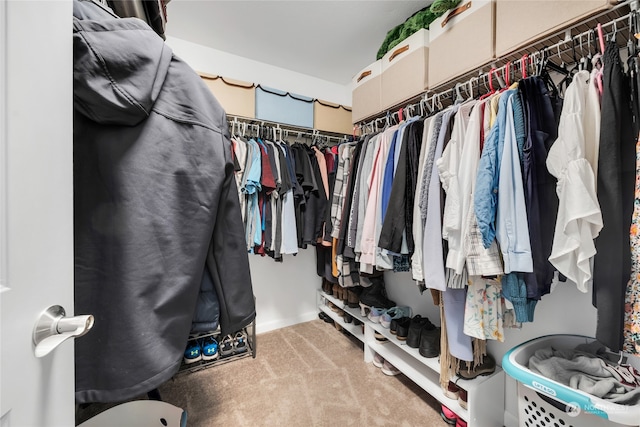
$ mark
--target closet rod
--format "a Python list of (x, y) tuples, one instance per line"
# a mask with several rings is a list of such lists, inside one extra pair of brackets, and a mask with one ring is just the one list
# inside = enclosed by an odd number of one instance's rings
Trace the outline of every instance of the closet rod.
[[(543, 52), (547, 53), (549, 60), (558, 55), (563, 62), (570, 52), (581, 49), (599, 50), (598, 45), (598, 35), (594, 28), (590, 28), (572, 36), (570, 32), (589, 23), (596, 25), (596, 19), (631, 5), (631, 11), (601, 24), (601, 28), (610, 30), (606, 37), (617, 36), (621, 30), (630, 28), (628, 24), (618, 25), (629, 21), (633, 15), (638, 13), (635, 8), (636, 1), (620, 3), (611, 10), (575, 24), (562, 32), (557, 33), (502, 58), (495, 60), (490, 64), (504, 63), (500, 66), (492, 66), (490, 70), (486, 72), (481, 71), (487, 66), (476, 69), (480, 74), (464, 80), (453, 80), (449, 83), (455, 86), (435, 92), (427, 91), (412, 100), (408, 104), (388, 110), (379, 117), (361, 123), (357, 125), (362, 135), (368, 129), (375, 130), (394, 121), (399, 122), (400, 109), (409, 116), (413, 115), (416, 109), (424, 116), (427, 109), (432, 110), (436, 107), (442, 108), (442, 101), (449, 99), (454, 99), (457, 93), (469, 95), (474, 88), (479, 90), (482, 84), (489, 90), (494, 78), (498, 83), (497, 88), (503, 87), (507, 69), (514, 72), (519, 71), (522, 76), (525, 60), (528, 67), (540, 60)], [(550, 45), (544, 44), (559, 36), (564, 33), (564, 38)]]
[(278, 136), (282, 139), (287, 139), (290, 135), (297, 138), (308, 138), (314, 143), (318, 141), (322, 141), (339, 143), (348, 141), (348, 135), (334, 132), (322, 131), (315, 129), (277, 122), (255, 118), (250, 118), (241, 116), (227, 115), (229, 125), (232, 135), (234, 132), (234, 126), (239, 125), (246, 126), (245, 131), (249, 129), (258, 132), (262, 129), (266, 129), (275, 140)]

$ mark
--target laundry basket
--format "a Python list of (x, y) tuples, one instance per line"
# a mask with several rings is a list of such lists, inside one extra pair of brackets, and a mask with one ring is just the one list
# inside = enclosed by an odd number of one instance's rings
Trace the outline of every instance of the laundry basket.
[(561, 427), (640, 426), (640, 405), (624, 405), (616, 404), (566, 386), (527, 369), (529, 359), (538, 349), (550, 347), (557, 349), (574, 349), (577, 345), (593, 342), (595, 338), (573, 335), (550, 335), (537, 338), (514, 347), (503, 357), (502, 366), (507, 374), (517, 380), (519, 423), (520, 427)]

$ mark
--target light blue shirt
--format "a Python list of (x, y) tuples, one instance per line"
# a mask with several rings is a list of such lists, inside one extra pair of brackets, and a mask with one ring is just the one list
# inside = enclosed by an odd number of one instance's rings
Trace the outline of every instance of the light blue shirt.
[(503, 154), (501, 159), (498, 183), (498, 197), (496, 221), (496, 237), (503, 255), (504, 273), (517, 272), (533, 272), (533, 266), (523, 182), (513, 116), (513, 98), (509, 98), (506, 107), (506, 119), (504, 131), (504, 139)]
[(498, 198), (498, 182), (504, 142), (504, 131), (507, 117), (506, 108), (509, 99), (517, 90), (509, 90), (502, 94), (499, 103), (497, 119), (485, 140), (484, 146), (478, 167), (474, 197), (474, 207), (484, 247), (488, 249), (496, 236), (496, 227), (495, 223)]

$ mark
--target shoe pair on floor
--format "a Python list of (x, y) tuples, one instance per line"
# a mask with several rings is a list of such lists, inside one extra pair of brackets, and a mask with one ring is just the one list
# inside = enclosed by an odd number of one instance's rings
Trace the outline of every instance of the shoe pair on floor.
[(248, 346), (247, 341), (247, 336), (244, 331), (240, 331), (233, 335), (230, 334), (224, 337), (220, 343), (212, 336), (193, 339), (188, 341), (187, 346), (185, 350), (183, 359), (185, 364), (191, 364), (203, 360), (208, 361), (215, 360), (222, 356), (223, 357), (236, 353), (237, 354), (247, 351)]
[(203, 360), (216, 360), (220, 355), (218, 341), (212, 336), (207, 337), (189, 340), (183, 358), (185, 364), (191, 364)]
[(390, 376), (396, 376), (402, 373), (394, 366), (377, 353), (374, 353), (373, 361), (373, 365), (381, 369), (384, 374)]
[(453, 425), (457, 427), (467, 427), (467, 422), (460, 417), (444, 405), (442, 405), (440, 414), (443, 420), (448, 424)]

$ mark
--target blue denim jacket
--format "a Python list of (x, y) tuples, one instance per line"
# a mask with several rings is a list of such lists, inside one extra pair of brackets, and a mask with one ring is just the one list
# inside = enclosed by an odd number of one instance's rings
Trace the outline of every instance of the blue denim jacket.
[(496, 235), (495, 219), (497, 210), (498, 182), (504, 142), (504, 131), (506, 120), (507, 100), (517, 92), (514, 88), (502, 94), (499, 103), (497, 120), (486, 138), (478, 168), (474, 198), (474, 207), (484, 247), (488, 249)]

